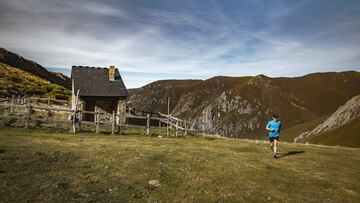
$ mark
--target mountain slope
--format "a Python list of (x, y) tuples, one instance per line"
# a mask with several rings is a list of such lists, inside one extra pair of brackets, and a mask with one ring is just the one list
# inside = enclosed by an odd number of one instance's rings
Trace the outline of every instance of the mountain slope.
[(189, 90), (187, 89), (192, 87), (192, 86), (201, 82), (201, 80), (160, 80), (162, 81), (157, 81), (149, 84), (141, 88), (133, 89), (129, 90), (129, 94), (131, 97), (130, 102), (130, 106), (143, 110), (148, 111), (159, 112), (167, 112), (167, 98), (168, 96), (172, 98), (170, 103), (170, 109), (173, 109), (177, 104), (172, 102), (181, 99), (179, 98)]
[(303, 132), (298, 136), (298, 142), (308, 142), (321, 144), (334, 145), (340, 145), (356, 147), (360, 147), (360, 95), (354, 97), (341, 106), (330, 116), (326, 120), (315, 127), (311, 130)]
[(336, 146), (342, 146), (355, 147), (360, 148), (360, 119), (359, 117), (335, 129), (318, 134), (316, 134), (310, 137), (305, 141), (307, 142), (317, 144)]
[(52, 83), (35, 75), (17, 68), (12, 67), (6, 64), (0, 63), (0, 97), (11, 97), (12, 95), (23, 96), (52, 96), (58, 99), (67, 99), (71, 96), (71, 91), (62, 86)]
[(329, 115), (325, 115), (315, 119), (304, 122), (305, 123), (298, 124), (289, 128), (282, 130), (281, 135), (281, 140), (287, 142), (294, 142), (294, 139), (300, 135), (301, 133), (310, 131), (323, 122), (329, 117)]
[(339, 107), (337, 111), (332, 114), (328, 119), (318, 126), (307, 135), (310, 136), (314, 134), (318, 134), (324, 132), (330, 131), (340, 127), (360, 117), (360, 95), (354, 97), (348, 101), (343, 105)]
[(170, 106), (172, 115), (193, 121), (205, 121), (206, 132), (219, 134), (225, 136), (256, 139), (263, 138), (266, 134), (264, 127), (267, 121), (273, 113), (278, 113), (281, 117), (285, 129), (332, 113), (342, 104), (354, 96), (360, 94), (360, 73), (355, 71), (347, 71), (349, 72), (331, 73), (318, 73), (292, 78), (272, 78), (261, 75), (253, 77), (216, 77), (203, 81), (158, 81), (133, 91), (128, 103), (130, 106), (148, 111), (159, 111), (166, 112), (166, 99), (169, 95), (171, 98)]
[(70, 89), (71, 85), (71, 79), (66, 76), (60, 73), (55, 73), (47, 71), (45, 68), (38, 64), (30, 60), (28, 60), (24, 58), (17, 54), (11, 52), (5, 49), (0, 47), (0, 62), (19, 69), (26, 71), (35, 75), (48, 81), (62, 86), (66, 88)]

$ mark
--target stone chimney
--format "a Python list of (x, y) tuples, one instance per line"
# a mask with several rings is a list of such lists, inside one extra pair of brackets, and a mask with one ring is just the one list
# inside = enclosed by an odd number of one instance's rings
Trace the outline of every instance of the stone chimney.
[(109, 80), (111, 81), (115, 81), (115, 66), (110, 66), (109, 71)]

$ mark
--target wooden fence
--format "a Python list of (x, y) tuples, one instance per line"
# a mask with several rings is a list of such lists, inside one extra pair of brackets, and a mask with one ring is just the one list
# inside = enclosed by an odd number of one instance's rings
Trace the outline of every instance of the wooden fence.
[[(100, 126), (111, 126), (111, 134), (120, 133), (122, 127), (146, 127), (146, 134), (149, 136), (151, 127), (150, 125), (151, 121), (156, 121), (160, 125), (155, 128), (161, 128), (166, 129), (168, 136), (170, 129), (175, 129), (175, 136), (178, 136), (181, 130), (185, 135), (188, 133), (204, 133), (204, 124), (183, 120), (170, 115), (163, 114), (159, 112), (158, 114), (153, 113), (151, 114), (147, 112), (147, 116), (134, 115), (134, 110), (132, 113), (131, 108), (127, 108), (117, 114), (114, 110), (112, 113), (105, 112), (95, 108), (95, 111), (86, 111), (76, 108), (72, 109), (69, 101), (63, 100), (59, 100), (48, 98), (26, 97), (14, 97), (10, 98), (0, 98), (0, 119), (10, 119), (25, 120), (25, 129), (29, 129), (29, 123), (33, 121), (54, 122), (60, 122), (60, 119), (55, 116), (54, 118), (38, 118), (33, 112), (37, 110), (55, 113), (60, 113), (67, 114), (69, 126), (72, 132), (75, 133), (81, 130), (81, 124), (95, 125), (95, 133), (99, 133)], [(127, 122), (132, 118), (142, 119), (146, 120), (146, 126), (140, 125), (132, 125)], [(94, 121), (86, 121), (82, 119), (84, 114), (90, 114), (94, 115)], [(12, 113), (22, 108), (20, 115), (12, 115)], [(196, 129), (196, 126), (202, 126), (202, 130)], [(163, 123), (167, 127), (162, 127)], [(157, 117), (152, 117), (151, 115), (155, 115)]]

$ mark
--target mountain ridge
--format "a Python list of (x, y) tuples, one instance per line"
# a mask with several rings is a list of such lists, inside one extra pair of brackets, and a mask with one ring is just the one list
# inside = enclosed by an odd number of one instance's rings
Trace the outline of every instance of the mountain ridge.
[(171, 114), (184, 119), (192, 121), (205, 121), (205, 127), (207, 132), (231, 137), (260, 139), (266, 136), (266, 132), (263, 128), (265, 124), (270, 118), (272, 113), (279, 113), (284, 123), (286, 128), (332, 113), (341, 105), (345, 103), (350, 98), (360, 93), (360, 73), (356, 71), (345, 71), (343, 72), (336, 72), (314, 73), (297, 77), (279, 77), (273, 78), (262, 75), (237, 77), (218, 76), (210, 78), (206, 80), (188, 81), (188, 80), (172, 82), (168, 80), (154, 82), (132, 91), (127, 105), (142, 110), (167, 113), (167, 97), (171, 97), (170, 106)]
[(65, 75), (61, 73), (56, 73), (48, 71), (48, 70), (39, 64), (31, 60), (23, 58), (23, 57), (18, 54), (9, 51), (4, 48), (0, 47), (0, 62), (16, 68), (18, 68), (25, 71), (33, 74), (48, 81), (64, 87), (68, 89), (72, 88), (71, 87), (71, 82), (70, 78)]
[(71, 94), (71, 91), (60, 85), (52, 83), (45, 79), (31, 73), (18, 68), (15, 68), (6, 64), (0, 62), (0, 97), (25, 96), (44, 96), (48, 97), (50, 96), (57, 99), (63, 99), (68, 100)]

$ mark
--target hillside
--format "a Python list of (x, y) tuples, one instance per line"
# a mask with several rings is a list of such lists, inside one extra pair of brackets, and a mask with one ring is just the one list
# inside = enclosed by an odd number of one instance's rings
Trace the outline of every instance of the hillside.
[(204, 81), (198, 80), (192, 81), (184, 80), (170, 81), (172, 80), (158, 81), (132, 91), (128, 104), (133, 107), (148, 111), (156, 111), (166, 112), (166, 97), (171, 96), (170, 108), (172, 115), (194, 121), (205, 121), (205, 127), (208, 133), (212, 133), (232, 137), (258, 139), (263, 138), (267, 133), (262, 129), (273, 113), (278, 113), (282, 119), (284, 129), (288, 128), (331, 114), (341, 105), (354, 96), (360, 94), (360, 73), (355, 71), (344, 72), (316, 73), (294, 78), (272, 78), (262, 75), (254, 77), (215, 77)]
[(312, 145), (280, 143), (279, 159), (272, 158), (267, 143), (259, 143), (243, 140), (228, 139), (184, 138), (169, 138), (147, 137), (136, 135), (110, 136), (86, 134), (69, 134), (49, 133), (42, 131), (28, 131), (12, 129), (1, 129), (0, 134), (0, 194), (2, 201), (7, 202), (169, 202), (360, 202), (360, 174), (358, 170), (360, 166), (360, 149), (340, 147), (327, 147)]
[(283, 141), (290, 142), (294, 142), (294, 139), (304, 132), (308, 132), (315, 128), (318, 125), (325, 121), (329, 116), (330, 115), (326, 115), (315, 119), (304, 122), (305, 123), (298, 124), (289, 128), (284, 129), (281, 133), (281, 140)]
[(0, 63), (0, 97), (11, 97), (12, 95), (25, 96), (51, 96), (58, 99), (67, 99), (71, 96), (71, 91), (62, 86), (52, 83), (48, 81), (30, 73), (17, 68), (12, 67), (6, 64)]
[(322, 122), (310, 129), (301, 132), (303, 136), (299, 140), (299, 142), (307, 142), (320, 144), (333, 145), (338, 145), (356, 147), (360, 147), (360, 95), (354, 97), (341, 106), (330, 116), (326, 120)]
[(330, 131), (323, 132), (318, 134), (314, 134), (314, 135), (304, 140), (306, 141), (303, 142), (307, 142), (317, 144), (333, 146), (342, 146), (355, 147), (360, 148), (360, 118), (356, 118), (342, 126), (337, 128)]
[(341, 106), (325, 121), (319, 125), (308, 134), (307, 137), (324, 132), (328, 132), (336, 129), (343, 126), (348, 123), (349, 123), (358, 118), (360, 118), (360, 95), (354, 97)]
[[(145, 110), (145, 111), (150, 110), (154, 112), (167, 112), (167, 98), (169, 95), (172, 99), (172, 101), (178, 101), (181, 97), (184, 94), (188, 91), (192, 91), (190, 89), (193, 85), (201, 83), (201, 80), (160, 80), (162, 81), (157, 81), (149, 84), (141, 88), (134, 89), (130, 89), (129, 93), (130, 99), (129, 105), (138, 109)], [(173, 109), (177, 103), (170, 102), (170, 109)]]
[(13, 67), (23, 70), (50, 82), (64, 87), (70, 89), (71, 87), (71, 79), (66, 76), (60, 73), (55, 73), (47, 71), (45, 68), (33, 61), (29, 60), (26, 59), (17, 54), (11, 52), (5, 49), (0, 47), (0, 63), (6, 64)]

